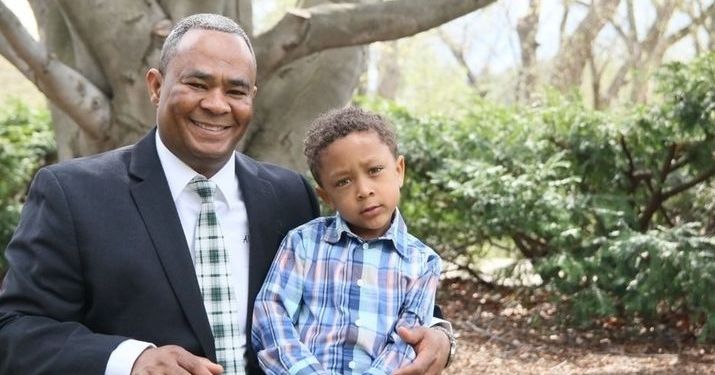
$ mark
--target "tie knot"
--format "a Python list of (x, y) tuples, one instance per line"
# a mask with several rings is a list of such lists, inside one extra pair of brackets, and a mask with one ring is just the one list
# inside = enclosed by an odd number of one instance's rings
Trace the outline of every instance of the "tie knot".
[(204, 176), (198, 175), (188, 183), (189, 188), (196, 192), (201, 199), (202, 203), (213, 202), (213, 200), (216, 188), (216, 184), (214, 182), (207, 179)]

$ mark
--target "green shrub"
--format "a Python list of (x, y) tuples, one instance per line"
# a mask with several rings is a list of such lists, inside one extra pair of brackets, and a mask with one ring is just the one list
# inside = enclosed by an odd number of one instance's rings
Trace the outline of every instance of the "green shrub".
[[(38, 168), (54, 157), (54, 141), (47, 110), (32, 110), (19, 102), (13, 102), (0, 109), (0, 177), (0, 231), (0, 255), (3, 253), (16, 226), (29, 182)], [(0, 256), (0, 275), (4, 274), (5, 264), (5, 256)]]

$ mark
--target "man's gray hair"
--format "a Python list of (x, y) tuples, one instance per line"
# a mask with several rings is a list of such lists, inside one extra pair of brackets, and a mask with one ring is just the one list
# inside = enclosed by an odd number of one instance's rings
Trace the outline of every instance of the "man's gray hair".
[(255, 62), (255, 57), (251, 42), (243, 29), (233, 20), (222, 15), (205, 13), (188, 16), (178, 21), (164, 42), (161, 52), (159, 70), (164, 74), (170, 61), (176, 54), (177, 47), (180, 41), (187, 32), (192, 29), (211, 30), (234, 34), (238, 35), (244, 40), (253, 56)]

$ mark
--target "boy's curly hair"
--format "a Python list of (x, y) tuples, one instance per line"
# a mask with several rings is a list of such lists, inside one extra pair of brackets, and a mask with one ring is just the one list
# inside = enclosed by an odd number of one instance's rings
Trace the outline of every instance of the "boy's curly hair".
[(398, 156), (397, 142), (395, 133), (386, 119), (375, 113), (353, 106), (329, 111), (319, 116), (308, 131), (304, 143), (304, 151), (311, 173), (318, 184), (322, 186), (319, 175), (320, 163), (320, 153), (335, 141), (354, 132), (369, 131), (374, 131), (378, 136), (388, 147), (395, 158)]

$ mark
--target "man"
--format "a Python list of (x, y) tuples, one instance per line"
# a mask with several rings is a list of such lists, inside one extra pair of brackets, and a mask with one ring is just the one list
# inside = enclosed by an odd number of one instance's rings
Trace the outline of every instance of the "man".
[[(283, 236), (290, 229), (318, 215), (318, 205), (307, 182), (295, 172), (257, 162), (233, 151), (251, 119), (256, 79), (255, 57), (246, 35), (232, 20), (216, 15), (195, 15), (180, 21), (164, 43), (159, 69), (150, 69), (146, 76), (151, 101), (157, 106), (157, 127), (135, 145), (92, 157), (65, 162), (40, 170), (33, 181), (18, 227), (6, 251), (9, 268), (0, 296), (0, 374), (220, 374), (224, 370), (215, 362), (219, 350), (213, 313), (209, 314), (197, 259), (202, 259), (194, 233), (201, 233), (199, 217), (204, 211), (203, 196), (189, 188), (198, 174), (215, 185), (214, 215), (222, 231), (221, 241), (230, 254), (225, 275), (237, 303), (234, 353), (248, 374), (261, 374), (254, 353), (245, 344), (246, 332), (250, 332), (253, 302)], [(402, 333), (406, 341), (414, 345), (419, 357), (404, 373), (438, 372), (445, 363), (449, 346), (447, 336), (436, 330), (422, 329)]]

